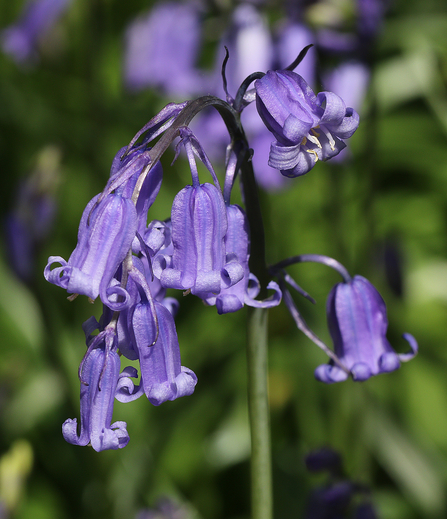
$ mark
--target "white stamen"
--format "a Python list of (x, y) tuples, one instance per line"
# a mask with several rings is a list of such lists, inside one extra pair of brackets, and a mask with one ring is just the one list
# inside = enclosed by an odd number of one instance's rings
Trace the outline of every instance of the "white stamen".
[(318, 148), (322, 149), (321, 143), (320, 142), (317, 137), (317, 136), (312, 135), (308, 134), (307, 139), (311, 142), (317, 146), (318, 146)]
[(330, 132), (325, 128), (322, 125), (320, 128), (321, 130), (327, 138), (328, 140), (332, 151), (335, 151), (335, 141), (332, 136)]

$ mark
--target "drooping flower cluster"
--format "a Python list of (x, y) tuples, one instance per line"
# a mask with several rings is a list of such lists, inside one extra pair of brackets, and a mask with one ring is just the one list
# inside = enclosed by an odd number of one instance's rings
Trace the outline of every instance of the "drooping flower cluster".
[[(144, 394), (154, 406), (193, 393), (197, 380), (193, 371), (181, 365), (179, 344), (174, 319), (178, 306), (177, 300), (165, 296), (168, 288), (178, 289), (196, 295), (208, 305), (216, 307), (219, 314), (237, 311), (245, 305), (268, 307), (279, 304), (281, 295), (278, 285), (272, 281), (267, 288), (273, 289), (274, 295), (268, 300), (258, 302), (259, 283), (248, 267), (250, 251), (249, 227), (244, 210), (240, 206), (230, 204), (230, 194), (238, 161), (229, 160), (226, 200), (210, 161), (192, 132), (187, 126), (181, 126), (172, 134), (180, 137), (177, 147), (177, 156), (184, 148), (191, 168), (192, 184), (183, 188), (174, 199), (170, 219), (163, 221), (153, 220), (148, 224), (148, 213), (160, 189), (163, 171), (148, 143), (170, 128), (188, 103), (169, 105), (148, 123), (127, 148), (122, 148), (113, 160), (110, 177), (105, 189), (88, 203), (80, 221), (77, 245), (67, 261), (59, 256), (51, 256), (44, 272), (46, 280), (68, 291), (71, 300), (78, 295), (86, 295), (91, 301), (99, 297), (103, 304), (103, 314), (99, 321), (92, 317), (84, 325), (87, 349), (79, 369), (81, 388), (81, 421), (79, 434), (77, 420), (67, 420), (63, 425), (63, 436), (68, 442), (78, 445), (90, 444), (96, 451), (123, 448), (129, 440), (125, 422), (112, 422), (114, 399), (129, 403)], [(202, 162), (211, 174), (212, 182), (200, 183), (195, 158)], [(139, 361), (139, 372), (131, 366), (120, 368), (122, 358)], [(134, 143), (144, 133), (143, 143)]]
[[(114, 399), (127, 403), (143, 395), (154, 405), (192, 394), (198, 381), (194, 372), (181, 365), (179, 344), (174, 319), (179, 305), (177, 300), (165, 296), (167, 289), (176, 289), (198, 297), (221, 314), (236, 312), (245, 306), (268, 308), (278, 305), (283, 297), (298, 327), (331, 357), (331, 365), (318, 367), (315, 377), (325, 382), (344, 381), (350, 374), (356, 380), (365, 380), (373, 375), (397, 369), (400, 361), (408, 360), (416, 353), (417, 345), (412, 336), (406, 336), (414, 352), (406, 355), (395, 355), (385, 337), (387, 321), (383, 301), (369, 282), (357, 276), (352, 279), (343, 267), (332, 259), (314, 255), (300, 256), (283, 261), (267, 270), (264, 258), (262, 222), (248, 146), (239, 119), (239, 113), (255, 99), (262, 120), (278, 140), (272, 145), (271, 156), (283, 174), (294, 176), (305, 174), (319, 158), (325, 160), (332, 157), (346, 145), (342, 140), (352, 135), (358, 125), (358, 115), (334, 94), (328, 91), (315, 96), (303, 78), (288, 70), (250, 75), (243, 83), (234, 99), (227, 95), (227, 103), (210, 95), (180, 104), (170, 103), (136, 134), (128, 146), (119, 150), (112, 163), (110, 177), (104, 190), (88, 203), (80, 221), (77, 244), (68, 261), (56, 255), (49, 258), (44, 274), (48, 281), (67, 290), (73, 299), (80, 294), (94, 300), (99, 297), (103, 305), (103, 313), (98, 322), (93, 316), (84, 323), (87, 350), (79, 368), (81, 387), (81, 421), (79, 434), (77, 421), (69, 419), (63, 424), (63, 435), (68, 442), (79, 445), (91, 444), (96, 451), (123, 448), (129, 441), (126, 423), (112, 420)], [(329, 324), (335, 345), (335, 353), (326, 347), (304, 323), (286, 285), (311, 299), (283, 269), (300, 261), (316, 261), (337, 269), (345, 280), (332, 291), (328, 304)], [(232, 141), (228, 149), (223, 191), (207, 154), (188, 125), (200, 110), (212, 105), (217, 109), (231, 133)], [(159, 158), (178, 137), (175, 160), (183, 150), (186, 154), (192, 179), (174, 198), (169, 220), (147, 220), (160, 189), (163, 173)], [(239, 174), (245, 209), (231, 203), (231, 193)], [(196, 159), (203, 164), (211, 176), (211, 182), (200, 182)], [(139, 370), (131, 366), (121, 367), (121, 359), (139, 361)], [(247, 90), (255, 79), (255, 89)]]

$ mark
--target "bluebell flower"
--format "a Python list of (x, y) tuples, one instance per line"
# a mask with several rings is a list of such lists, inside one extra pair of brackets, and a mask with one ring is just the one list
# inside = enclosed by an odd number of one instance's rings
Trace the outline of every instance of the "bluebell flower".
[(141, 383), (136, 388), (129, 377), (136, 377), (136, 371), (132, 368), (123, 371), (120, 380), (116, 397), (120, 402), (128, 402), (134, 400), (144, 393), (153, 405), (159, 405), (163, 402), (192, 394), (197, 382), (197, 377), (191, 370), (181, 365), (179, 345), (173, 315), (164, 305), (157, 301), (152, 305), (147, 301), (142, 301), (136, 305), (132, 315), (132, 332), (138, 349), (141, 374)]
[[(99, 194), (91, 200), (84, 211), (81, 220), (78, 233), (78, 244), (67, 262), (59, 256), (51, 256), (45, 269), (44, 274), (46, 280), (65, 289), (72, 294), (86, 295), (93, 300), (100, 295), (103, 303), (115, 310), (120, 310), (126, 306), (128, 294), (124, 289), (110, 284), (119, 266), (127, 254), (135, 237), (137, 229), (137, 216), (134, 204), (128, 199), (116, 194), (110, 194), (97, 204)], [(125, 297), (124, 302), (112, 302), (111, 296), (117, 293)], [(50, 268), (55, 263), (60, 263), (61, 267)]]
[[(181, 146), (185, 147), (192, 175), (192, 184), (185, 187), (175, 197), (171, 211), (172, 238), (173, 252), (172, 259), (160, 275), (161, 284), (165, 287), (191, 291), (193, 294), (206, 297), (210, 294), (219, 294), (222, 288), (237, 283), (244, 275), (242, 266), (226, 256), (224, 239), (228, 228), (226, 207), (216, 175), (208, 158), (189, 128), (180, 128), (181, 141), (177, 147), (177, 156)], [(213, 177), (214, 184), (206, 183), (200, 185), (195, 155), (203, 162)], [(227, 265), (231, 261), (232, 265)]]
[(89, 349), (81, 367), (81, 393), (80, 398), (81, 420), (80, 434), (77, 433), (77, 419), (67, 419), (62, 426), (62, 432), (65, 440), (75, 445), (84, 446), (91, 444), (94, 450), (99, 451), (110, 449), (117, 449), (125, 447), (129, 440), (125, 422), (119, 421), (111, 424), (115, 394), (120, 370), (120, 359), (117, 353), (113, 350), (114, 334), (113, 330), (102, 331), (94, 340), (96, 347)]
[(295, 177), (307, 173), (319, 159), (326, 160), (338, 154), (346, 145), (343, 140), (352, 136), (359, 124), (358, 114), (351, 108), (347, 108), (343, 100), (333, 92), (321, 92), (316, 96), (304, 79), (293, 71), (270, 71), (263, 77), (255, 81), (256, 95), (256, 105), (261, 118), (277, 140), (271, 144), (269, 165), (279, 170), (284, 176)]
[(41, 151), (38, 158), (36, 168), (26, 180), (20, 183), (14, 204), (11, 210), (7, 215), (5, 221), (5, 231), (8, 255), (11, 267), (18, 276), (25, 282), (29, 282), (33, 276), (37, 251), (50, 233), (54, 224), (56, 213), (56, 200), (54, 196), (55, 189), (59, 182), (60, 151), (51, 145)]
[(0, 34), (0, 39), (3, 52), (12, 56), (16, 62), (20, 63), (29, 62), (37, 58), (37, 47), (40, 39), (55, 23), (64, 13), (70, 5), (71, 0), (34, 0), (27, 3), (19, 20), (14, 24), (4, 29)]
[[(409, 334), (404, 334), (404, 338), (410, 343), (411, 352), (404, 354), (396, 354), (386, 337), (388, 323), (385, 303), (379, 293), (369, 281), (361, 276), (356, 276), (350, 281), (337, 284), (330, 293), (327, 302), (327, 313), (329, 330), (334, 343), (334, 351), (339, 360), (351, 373), (355, 381), (364, 381), (372, 376), (398, 369), (401, 361), (408, 361), (416, 355), (418, 347), (414, 338)], [(344, 381), (349, 375), (337, 366), (330, 364), (319, 366), (314, 373), (318, 380), (328, 383)]]
[(210, 292), (215, 293), (220, 293), (222, 280), (221, 275), (225, 262), (225, 249), (224, 240), (227, 229), (226, 210), (221, 191), (212, 184), (206, 183), (196, 186), (187, 186), (178, 193), (173, 202), (171, 213), (173, 248), (172, 267), (165, 269), (162, 273), (160, 279), (163, 286), (184, 290), (191, 289), (192, 293), (197, 294)]
[[(216, 306), (218, 313), (221, 314), (237, 311), (243, 307), (247, 292), (249, 270), (248, 266), (249, 250), (249, 246), (248, 223), (244, 212), (239, 206), (235, 205), (226, 206), (228, 227), (224, 239), (224, 245), (226, 253), (230, 253), (237, 261), (233, 265), (242, 266), (244, 274), (242, 278), (236, 283), (224, 288), (218, 295), (210, 294), (204, 298), (207, 304)], [(230, 275), (228, 274), (226, 279), (230, 280)], [(231, 268), (231, 261), (228, 266)]]
[[(226, 283), (218, 295), (208, 295), (204, 297), (206, 304), (215, 305), (219, 314), (235, 312), (242, 308), (245, 304), (249, 306), (268, 308), (279, 305), (281, 299), (281, 291), (276, 283), (272, 281), (267, 285), (267, 289), (275, 291), (273, 296), (262, 301), (256, 300), (260, 290), (259, 280), (249, 271), (249, 259), (250, 245), (248, 224), (245, 212), (237, 205), (227, 205), (227, 214), (228, 228), (224, 240), (227, 262), (223, 272)], [(240, 266), (242, 266), (244, 274), (242, 278), (234, 284), (231, 280), (239, 275)], [(234, 273), (230, 271), (234, 268)]]
[(131, 90), (136, 91), (150, 87), (161, 88), (166, 94), (188, 96), (201, 90), (202, 82), (196, 64), (200, 48), (201, 32), (199, 12), (196, 6), (191, 2), (163, 2), (155, 5), (150, 12), (134, 20), (126, 31), (124, 66), (124, 79), (126, 87)]

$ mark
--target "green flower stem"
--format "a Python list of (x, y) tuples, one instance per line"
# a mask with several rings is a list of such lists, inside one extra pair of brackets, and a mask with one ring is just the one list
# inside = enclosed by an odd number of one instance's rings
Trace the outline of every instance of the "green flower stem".
[(251, 435), (251, 497), (252, 519), (272, 519), (273, 515), (271, 460), (270, 429), (267, 376), (268, 362), (267, 333), (268, 309), (253, 308), (247, 307), (247, 351), (249, 416)]

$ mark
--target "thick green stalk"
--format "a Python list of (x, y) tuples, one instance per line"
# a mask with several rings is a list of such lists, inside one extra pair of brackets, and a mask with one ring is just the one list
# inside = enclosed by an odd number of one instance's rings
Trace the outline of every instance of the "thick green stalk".
[(272, 519), (273, 512), (271, 461), (270, 428), (267, 379), (268, 361), (267, 328), (268, 309), (247, 307), (247, 351), (249, 415), (251, 435), (251, 497), (252, 519)]

